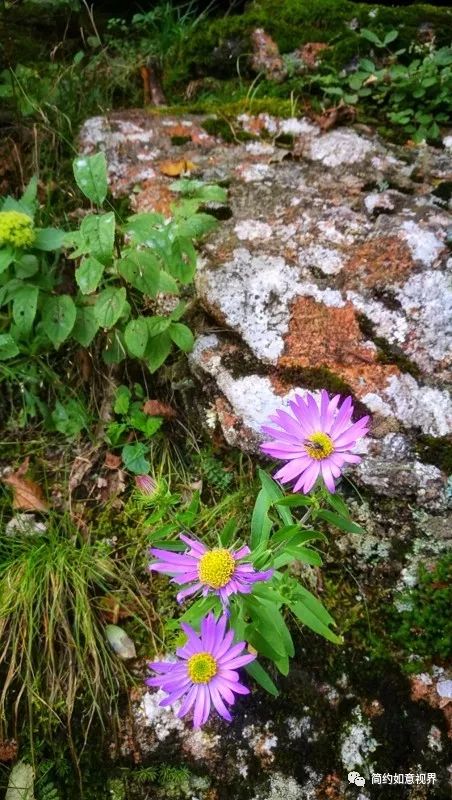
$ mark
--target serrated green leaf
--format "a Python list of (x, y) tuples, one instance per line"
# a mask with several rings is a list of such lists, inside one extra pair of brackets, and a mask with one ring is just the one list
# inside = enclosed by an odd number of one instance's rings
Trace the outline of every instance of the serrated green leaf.
[(64, 231), (54, 228), (44, 228), (42, 229), (36, 229), (35, 234), (35, 238), (33, 242), (33, 248), (43, 251), (53, 251), (58, 250), (62, 247), (66, 235)]
[(36, 315), (39, 292), (39, 288), (31, 285), (27, 285), (18, 290), (14, 297), (12, 311), (14, 321), (21, 334), (28, 334), (32, 329), (34, 320)]
[(124, 334), (125, 343), (130, 354), (135, 357), (139, 358), (143, 357), (147, 346), (149, 334), (147, 321), (145, 317), (137, 317), (137, 318), (130, 320), (125, 329)]
[(104, 290), (98, 295), (94, 307), (96, 320), (102, 328), (107, 329), (112, 328), (121, 316), (126, 300), (126, 291), (125, 287), (117, 288), (110, 288)]
[(102, 205), (106, 197), (108, 189), (107, 164), (105, 155), (102, 151), (91, 156), (79, 156), (74, 159), (73, 164), (73, 170), (75, 181), (82, 192), (89, 200), (98, 205)]
[(78, 306), (75, 323), (71, 333), (72, 337), (83, 347), (88, 347), (91, 343), (99, 329), (99, 324), (96, 318), (95, 311), (93, 306)]
[(151, 297), (155, 297), (159, 290), (160, 274), (160, 268), (158, 258), (152, 253), (145, 250), (138, 250), (128, 254), (117, 263), (117, 268), (122, 277), (133, 286), (144, 294)]
[(189, 327), (182, 323), (172, 322), (169, 328), (169, 334), (173, 342), (184, 352), (189, 352), (193, 349), (194, 341), (194, 337)]
[(15, 356), (19, 353), (19, 348), (17, 344), (13, 338), (10, 334), (0, 334), (0, 360), (6, 360)]
[(42, 311), (42, 326), (46, 334), (55, 347), (57, 348), (67, 339), (73, 328), (75, 323), (77, 312), (76, 307), (72, 299), (69, 295), (60, 295), (50, 297), (45, 300)]
[(64, 404), (57, 400), (55, 406), (55, 408), (51, 414), (51, 418), (56, 430), (66, 436), (71, 437), (79, 435), (83, 429), (88, 428), (89, 419), (86, 409), (80, 401), (72, 399)]
[(83, 259), (75, 274), (75, 278), (82, 294), (89, 294), (95, 291), (99, 284), (106, 266), (92, 256)]

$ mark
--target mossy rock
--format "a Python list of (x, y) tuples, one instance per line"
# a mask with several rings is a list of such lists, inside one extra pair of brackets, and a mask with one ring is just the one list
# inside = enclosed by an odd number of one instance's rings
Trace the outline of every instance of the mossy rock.
[(184, 46), (182, 56), (188, 75), (216, 74), (222, 77), (236, 75), (246, 69), (247, 56), (251, 51), (250, 35), (254, 29), (260, 27), (273, 37), (282, 53), (288, 53), (308, 42), (325, 42), (331, 46), (331, 51), (324, 56), (333, 66), (342, 67), (354, 56), (363, 55), (371, 49), (371, 45), (348, 26), (352, 20), (358, 20), (358, 27), (367, 27), (378, 33), (394, 28), (398, 29), (397, 47), (407, 47), (418, 38), (420, 25), (430, 25), (438, 46), (449, 44), (452, 24), (452, 10), (423, 4), (389, 7), (350, 2), (346, 0), (255, 0), (244, 12), (202, 22)]

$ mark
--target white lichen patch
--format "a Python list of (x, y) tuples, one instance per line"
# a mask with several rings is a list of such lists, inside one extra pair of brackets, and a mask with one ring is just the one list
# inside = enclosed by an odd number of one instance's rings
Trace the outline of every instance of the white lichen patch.
[(450, 363), (452, 359), (452, 286), (450, 277), (438, 270), (431, 271), (412, 275), (404, 285), (397, 293), (397, 297), (409, 321), (409, 340), (407, 350), (426, 373), (435, 371), (437, 363), (445, 360)]
[(267, 223), (251, 219), (242, 220), (235, 226), (234, 230), (239, 240), (257, 241), (266, 240), (272, 236), (272, 227)]
[(428, 267), (433, 265), (444, 248), (443, 242), (431, 231), (422, 227), (417, 223), (411, 220), (408, 220), (402, 223), (402, 233), (415, 260), (420, 261), (423, 265)]
[(376, 300), (365, 298), (360, 294), (354, 291), (349, 290), (346, 294), (347, 298), (352, 302), (356, 309), (364, 314), (375, 326), (376, 335), (385, 339), (391, 344), (396, 344), (400, 345), (404, 343), (407, 337), (409, 328), (406, 316), (398, 311), (392, 309), (388, 309), (384, 304)]
[(309, 742), (315, 741), (317, 737), (317, 733), (313, 731), (312, 719), (308, 716), (304, 716), (299, 718), (292, 716), (287, 718), (285, 723), (289, 739), (294, 741), (301, 738), (305, 738)]
[(432, 751), (438, 753), (442, 752), (443, 748), (441, 737), (441, 733), (440, 729), (436, 726), (432, 725), (430, 729), (428, 734), (427, 739), (428, 748)]
[(255, 255), (245, 248), (236, 248), (232, 259), (217, 269), (209, 265), (201, 265), (197, 277), (197, 289), (209, 306), (217, 308), (229, 327), (240, 333), (255, 355), (266, 362), (275, 363), (284, 350), (284, 336), (288, 333), (290, 318), (290, 302), (298, 296), (308, 296), (329, 306), (339, 307), (346, 304), (340, 292), (333, 289), (321, 289), (314, 283), (302, 281), (297, 270), (288, 265), (281, 256)]
[(326, 166), (333, 167), (337, 167), (342, 165), (351, 164), (364, 160), (375, 148), (372, 142), (351, 130), (338, 129), (325, 134), (312, 141), (310, 147), (310, 158), (316, 161), (320, 161)]
[(339, 250), (321, 245), (314, 244), (300, 249), (298, 253), (298, 263), (303, 267), (320, 269), (326, 275), (333, 275), (338, 273), (342, 268), (344, 261), (343, 255)]
[(248, 142), (245, 146), (246, 151), (253, 155), (257, 156), (266, 155), (273, 155), (276, 149), (275, 146), (267, 142), (254, 141), (252, 142)]
[(372, 413), (378, 412), (384, 416), (394, 416), (402, 422), (407, 428), (419, 428), (426, 434), (440, 437), (448, 435), (452, 430), (452, 401), (447, 391), (425, 386), (420, 386), (410, 374), (394, 375), (389, 380), (386, 388), (382, 390), (381, 394), (371, 393), (366, 394), (362, 399)]
[(166, 697), (166, 693), (160, 690), (145, 693), (142, 698), (137, 714), (137, 718), (142, 726), (152, 728), (154, 734), (157, 741), (156, 746), (160, 742), (164, 741), (171, 735), (175, 733), (181, 734), (186, 730), (186, 726), (184, 722), (175, 715), (180, 706), (179, 701), (169, 707), (162, 707), (158, 704)]
[(275, 773), (271, 775), (269, 784), (267, 788), (260, 789), (254, 796), (253, 800), (314, 800), (315, 794), (312, 787), (301, 786), (293, 777), (283, 775), (282, 773)]
[(274, 751), (278, 743), (278, 737), (272, 733), (272, 726), (271, 722), (267, 722), (263, 728), (260, 728), (254, 724), (246, 725), (242, 730), (242, 738), (247, 741), (249, 746), (257, 757), (263, 764), (267, 765), (273, 762), (275, 758)]
[(364, 719), (361, 709), (358, 705), (352, 712), (352, 721), (346, 725), (341, 738), (341, 746), (340, 750), (341, 758), (345, 773), (357, 768), (367, 776), (373, 765), (370, 759), (371, 754), (376, 750), (378, 743), (372, 735), (372, 729), (369, 721)]

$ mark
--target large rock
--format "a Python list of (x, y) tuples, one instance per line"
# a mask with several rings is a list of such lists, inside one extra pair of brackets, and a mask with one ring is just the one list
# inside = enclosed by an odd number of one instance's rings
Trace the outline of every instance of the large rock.
[[(203, 117), (181, 117), (132, 112), (87, 120), (81, 134), (82, 147), (87, 153), (101, 146), (106, 152), (114, 195), (130, 194), (136, 211), (155, 208), (167, 214), (174, 199), (167, 165), (182, 163), (205, 180), (221, 180), (229, 183), (229, 217), (206, 243), (197, 276), (197, 290), (201, 304), (225, 333), (200, 337), (191, 358), (192, 369), (207, 386), (204, 408), (214, 410), (228, 443), (257, 452), (261, 425), (278, 404), (287, 400), (294, 388), (325, 388), (353, 393), (361, 411), (367, 410), (373, 415), (373, 440), (382, 440), (387, 434), (400, 433), (391, 443), (370, 444), (368, 463), (354, 472), (363, 485), (386, 494), (412, 494), (418, 501), (439, 507), (445, 504), (445, 477), (437, 466), (421, 462), (416, 447), (428, 437), (441, 440), (452, 432), (451, 371), (452, 356), (451, 217), (439, 188), (452, 178), (449, 149), (390, 147), (377, 137), (353, 128), (341, 128), (325, 133), (307, 119), (278, 119), (265, 114), (239, 116), (234, 125), (237, 143), (229, 144), (203, 130)], [(239, 142), (241, 131), (255, 140)]]

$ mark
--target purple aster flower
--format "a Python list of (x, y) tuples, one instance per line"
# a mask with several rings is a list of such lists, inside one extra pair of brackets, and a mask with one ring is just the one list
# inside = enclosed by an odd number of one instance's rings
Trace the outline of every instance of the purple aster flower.
[(241, 561), (251, 553), (250, 549), (246, 545), (235, 551), (224, 548), (209, 549), (203, 544), (182, 534), (178, 537), (191, 548), (184, 553), (180, 553), (153, 548), (149, 551), (158, 561), (150, 564), (149, 569), (173, 576), (173, 582), (180, 585), (191, 584), (177, 594), (177, 602), (182, 602), (185, 598), (199, 591), (205, 596), (212, 591), (220, 597), (223, 606), (227, 605), (229, 596), (235, 593), (250, 593), (255, 582), (268, 580), (274, 574), (272, 569), (262, 572), (256, 572), (250, 561)]
[(357, 454), (353, 453), (358, 439), (368, 432), (368, 416), (363, 417), (353, 424), (351, 420), (354, 409), (351, 397), (347, 397), (339, 406), (340, 395), (336, 395), (330, 400), (326, 391), (322, 390), (318, 401), (309, 392), (304, 397), (298, 393), (289, 404), (292, 414), (279, 409), (270, 419), (279, 427), (263, 426), (262, 431), (275, 439), (260, 445), (265, 454), (288, 462), (273, 476), (282, 483), (296, 481), (292, 491), (307, 493), (312, 489), (320, 474), (329, 492), (335, 493), (335, 479), (339, 477), (344, 465), (360, 463), (361, 459)]
[(160, 688), (168, 694), (159, 704), (166, 707), (183, 698), (181, 706), (177, 713), (177, 717), (184, 717), (193, 707), (193, 727), (198, 728), (206, 722), (209, 716), (212, 704), (220, 716), (230, 722), (231, 716), (225, 704), (232, 705), (235, 701), (235, 694), (249, 694), (249, 689), (240, 683), (237, 669), (251, 662), (256, 656), (250, 653), (242, 653), (247, 644), (243, 641), (233, 645), (234, 630), (229, 630), (226, 634), (227, 615), (222, 615), (217, 622), (212, 613), (202, 619), (200, 636), (185, 622), (181, 626), (188, 638), (186, 643), (176, 651), (179, 660), (172, 662), (149, 662), (149, 668), (160, 675), (146, 679), (146, 685)]

